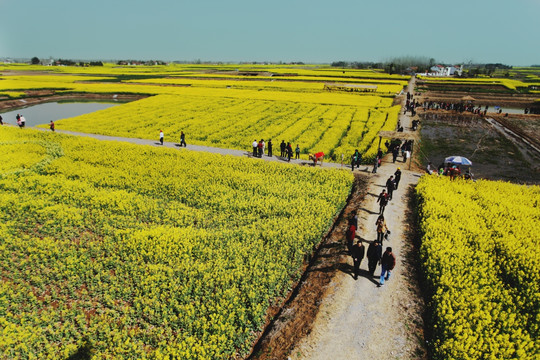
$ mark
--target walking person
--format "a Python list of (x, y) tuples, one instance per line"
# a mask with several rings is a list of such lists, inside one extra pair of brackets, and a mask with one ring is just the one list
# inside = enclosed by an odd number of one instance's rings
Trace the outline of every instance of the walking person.
[(380, 286), (384, 285), (385, 280), (389, 280), (391, 273), (395, 266), (396, 260), (391, 247), (387, 247), (386, 250), (382, 256), (381, 261), (381, 267)]
[(164, 134), (162, 130), (160, 128), (159, 140), (161, 145), (163, 145), (164, 141)]
[(282, 157), (282, 158), (286, 156), (286, 145), (283, 139), (280, 145), (280, 148), (281, 152), (280, 157)]
[(399, 154), (399, 145), (396, 144), (393, 148), (392, 151), (393, 163), (395, 163)]
[(51, 119), (49, 126), (50, 130), (52, 130), (54, 133), (55, 129), (55, 125), (53, 121)]
[(387, 181), (386, 184), (387, 191), (388, 195), (388, 199), (389, 201), (392, 200), (392, 195), (395, 188), (395, 184), (393, 175), (391, 175)]
[(298, 143), (295, 149), (295, 159), (299, 159), (300, 157), (300, 149)]
[(368, 270), (370, 275), (373, 276), (375, 272), (377, 266), (380, 262), (382, 255), (382, 245), (377, 241), (373, 241), (369, 246), (367, 252), (368, 266)]
[(352, 259), (353, 257), (354, 276), (353, 276), (356, 281), (357, 279), (359, 274), (359, 270), (362, 259), (363, 260), (365, 253), (365, 248), (363, 244), (361, 239), (359, 239), (356, 244), (352, 247), (351, 253)]
[(268, 142), (268, 157), (272, 157), (272, 152), (273, 146), (271, 138)]
[(266, 144), (264, 140), (264, 139), (261, 140), (262, 146), (262, 151), (261, 158), (262, 156), (265, 152), (266, 148)]
[(376, 156), (374, 161), (372, 173), (377, 173), (377, 169), (379, 164), (379, 158), (377, 157)]
[(0, 125), (3, 125), (3, 119), (1, 115), (0, 116)]
[(388, 229), (386, 224), (385, 219), (383, 215), (379, 215), (379, 216), (376, 222), (377, 232), (377, 241), (378, 241), (382, 244), (384, 237), (385, 234)]
[(396, 191), (398, 188), (399, 183), (401, 178), (401, 171), (399, 166), (394, 174), (395, 178), (394, 177), (395, 189)]
[(185, 141), (185, 135), (183, 131), (181, 131), (180, 142), (180, 147), (185, 146), (183, 147), (187, 147), (187, 145)]
[(380, 215), (384, 214), (385, 207), (388, 203), (388, 194), (387, 194), (385, 189), (383, 189), (381, 193), (379, 195), (377, 201), (378, 202), (380, 207), (379, 212)]
[(356, 210), (351, 211), (351, 215), (348, 220), (348, 226), (346, 234), (347, 246), (349, 253), (351, 253), (354, 240), (356, 235), (356, 231), (358, 227), (358, 218)]
[(354, 171), (354, 166), (356, 165), (358, 169), (362, 160), (362, 157), (359, 151), (356, 148), (355, 152), (352, 157), (351, 164), (352, 171)]
[(258, 145), (258, 143), (255, 139), (252, 144), (253, 152), (253, 157), (257, 157)]

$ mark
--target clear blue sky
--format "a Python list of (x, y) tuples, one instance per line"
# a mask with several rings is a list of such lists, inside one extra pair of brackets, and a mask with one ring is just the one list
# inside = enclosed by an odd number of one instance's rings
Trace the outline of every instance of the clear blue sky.
[(308, 63), (326, 63), (334, 61), (383, 61), (400, 56), (419, 56), (432, 57), (439, 62), (499, 62), (512, 65), (540, 64), (540, 0), (455, 0), (451, 1), (399, 0), (266, 0), (128, 0), (0, 0), (0, 57), (25, 57), (81, 59), (138, 59), (224, 61), (302, 61)]

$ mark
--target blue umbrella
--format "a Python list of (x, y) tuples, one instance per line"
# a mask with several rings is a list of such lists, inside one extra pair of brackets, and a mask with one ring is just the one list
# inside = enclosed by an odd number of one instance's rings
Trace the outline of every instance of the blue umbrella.
[(472, 165), (472, 162), (468, 159), (464, 157), (460, 156), (450, 156), (445, 159), (445, 163), (449, 163), (457, 165), (461, 165), (470, 166)]

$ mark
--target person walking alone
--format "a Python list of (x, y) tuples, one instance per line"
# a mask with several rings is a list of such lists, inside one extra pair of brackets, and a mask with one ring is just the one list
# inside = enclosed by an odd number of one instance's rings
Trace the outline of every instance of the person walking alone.
[(161, 145), (163, 145), (164, 141), (164, 134), (162, 130), (160, 130), (159, 139)]
[(395, 188), (397, 191), (401, 176), (402, 174), (400, 169), (399, 166), (394, 174), (395, 178), (394, 177)]
[(373, 276), (375, 272), (377, 266), (380, 262), (382, 255), (382, 245), (377, 241), (373, 241), (369, 246), (367, 252), (368, 266), (368, 270), (370, 275)]
[(295, 159), (299, 159), (300, 157), (300, 149), (298, 143), (295, 149)]
[(359, 274), (359, 270), (361, 262), (364, 257), (365, 253), (365, 248), (363, 244), (361, 239), (359, 239), (356, 244), (352, 247), (351, 253), (352, 259), (353, 257), (354, 276), (353, 276), (356, 281), (357, 279)]
[(183, 147), (187, 147), (187, 145), (185, 141), (185, 135), (183, 131), (181, 131), (180, 142), (180, 147), (185, 146)]
[(55, 125), (53, 121), (51, 119), (49, 126), (50, 130), (54, 132), (55, 130)]
[(391, 275), (391, 271), (394, 269), (396, 261), (394, 254), (392, 253), (392, 249), (391, 247), (387, 247), (385, 252), (382, 256), (381, 261), (381, 273), (379, 285), (381, 286), (384, 285), (385, 280), (388, 281)]
[(384, 212), (386, 204), (387, 206), (388, 200), (388, 194), (387, 194), (385, 189), (383, 189), (378, 198), (377, 201), (378, 202), (380, 207), (379, 212), (379, 213), (381, 216)]

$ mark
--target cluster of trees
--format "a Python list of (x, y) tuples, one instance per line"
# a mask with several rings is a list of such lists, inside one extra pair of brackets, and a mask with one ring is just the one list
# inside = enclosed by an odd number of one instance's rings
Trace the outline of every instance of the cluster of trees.
[(383, 68), (384, 64), (380, 62), (354, 62), (340, 61), (336, 61), (338, 62), (334, 62), (330, 65), (333, 67), (343, 68), (360, 69), (379, 69)]
[[(337, 61), (332, 63), (331, 66), (341, 68), (366, 69), (381, 69), (390, 74), (409, 74), (413, 72), (418, 73), (425, 72), (429, 72), (434, 65), (438, 64), (434, 58), (406, 56), (391, 59), (384, 62), (355, 62)], [(464, 70), (461, 77), (474, 77), (482, 75), (492, 76), (496, 74), (500, 76), (502, 71), (504, 76), (509, 76), (508, 70), (512, 69), (512, 66), (499, 63), (475, 64), (469, 63), (464, 65)], [(446, 66), (444, 63), (440, 65)]]
[(408, 56), (406, 57), (398, 57), (382, 62), (351, 62), (341, 61), (333, 62), (330, 66), (343, 68), (366, 69), (384, 69), (384, 71), (390, 74), (401, 74), (410, 73), (411, 69), (415, 72), (423, 72), (427, 70), (432, 66), (435, 65), (435, 59), (424, 57), (414, 57)]
[(504, 70), (508, 70), (512, 69), (512, 66), (507, 65), (499, 63), (490, 64), (469, 64), (465, 65), (465, 70), (461, 77), (475, 77), (479, 75), (484, 75), (491, 76), (498, 72), (503, 71), (505, 77), (509, 77), (509, 72)]
[[(60, 59), (53, 61), (49, 64), (53, 65), (74, 66), (88, 67), (89, 66), (103, 66), (103, 62), (99, 61), (95, 61), (87, 62), (81, 61), (77, 62), (72, 60), (66, 59)], [(31, 60), (31, 64), (36, 65), (41, 63), (41, 60), (37, 57), (33, 57)]]

